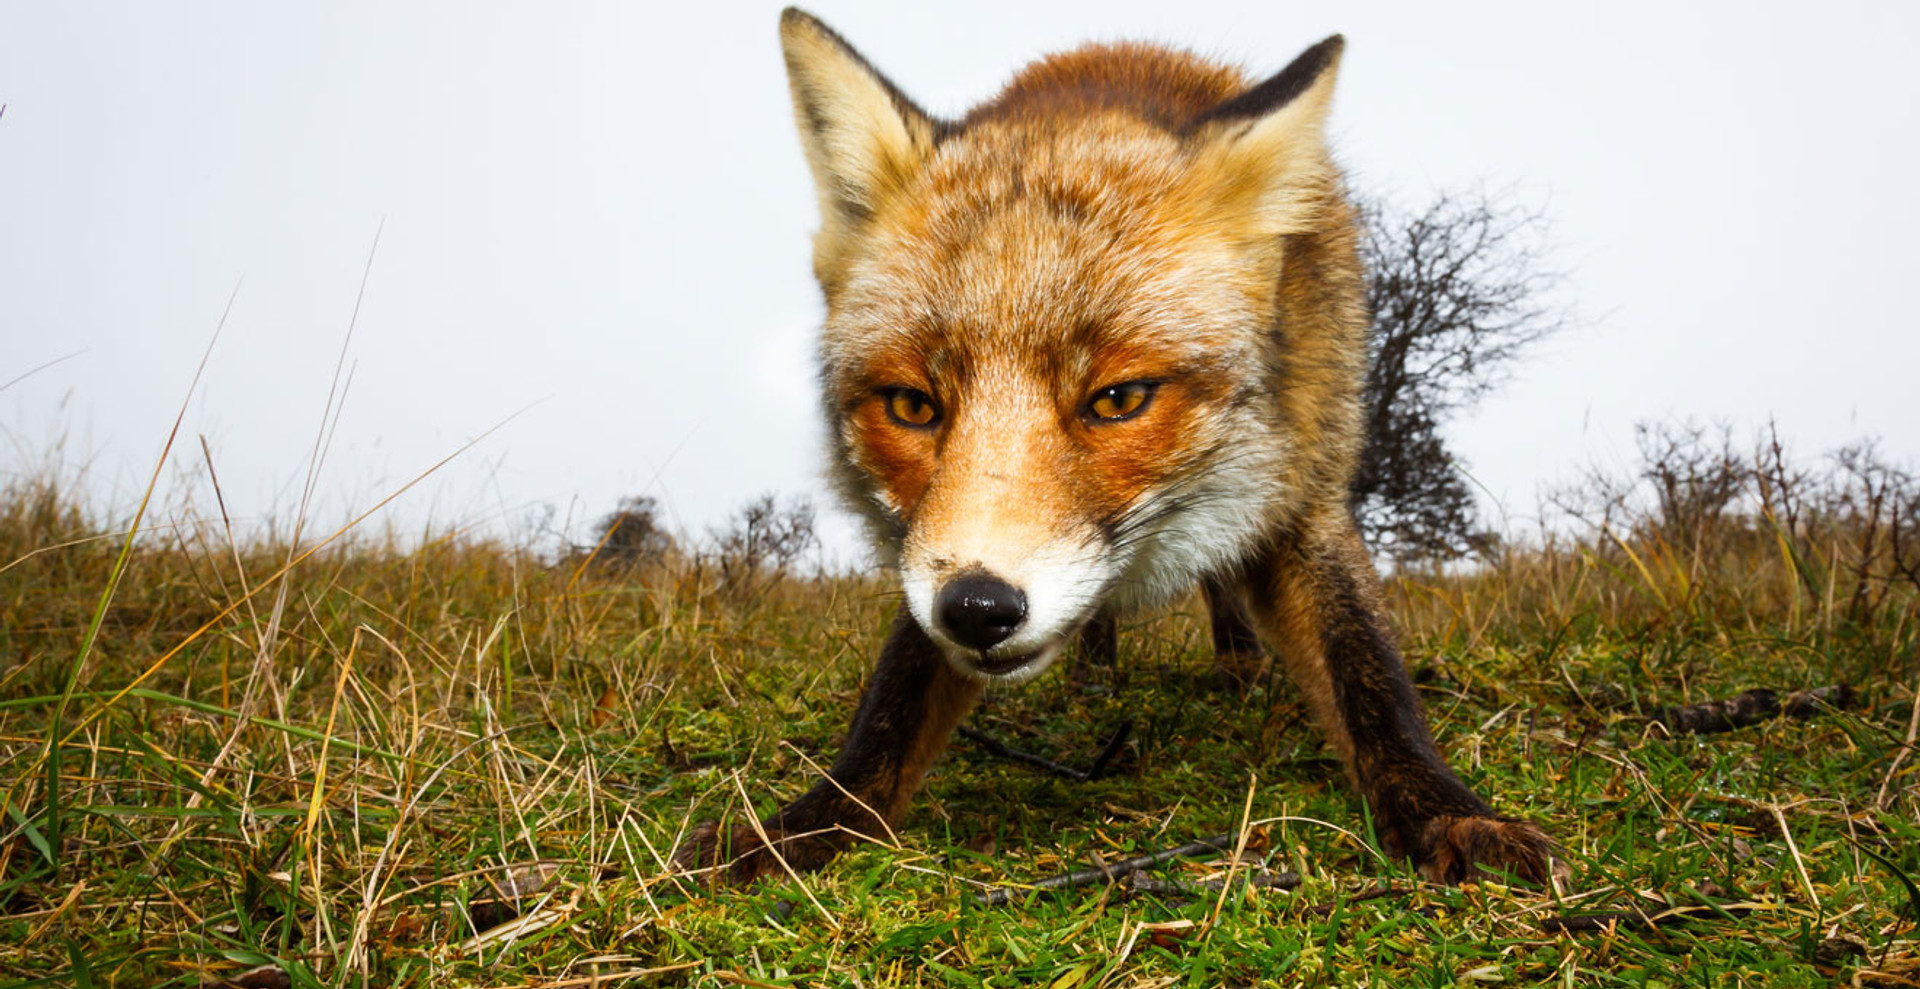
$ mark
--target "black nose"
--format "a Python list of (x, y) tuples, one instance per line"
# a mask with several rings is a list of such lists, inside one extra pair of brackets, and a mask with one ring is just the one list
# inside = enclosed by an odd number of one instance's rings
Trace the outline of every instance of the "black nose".
[(945, 632), (956, 641), (976, 649), (986, 649), (1009, 638), (1023, 621), (1026, 613), (1026, 599), (1019, 589), (988, 575), (976, 573), (962, 576), (947, 583), (937, 595), (936, 612)]

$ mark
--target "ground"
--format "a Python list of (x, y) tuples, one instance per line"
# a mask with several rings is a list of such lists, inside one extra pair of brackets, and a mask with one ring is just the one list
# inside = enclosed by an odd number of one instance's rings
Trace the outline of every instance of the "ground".
[[(7, 788), (0, 856), (0, 980), (26, 985), (563, 986), (1117, 986), (1538, 984), (1767, 986), (1920, 984), (1920, 754), (1914, 754), (1916, 609), (1910, 593), (1862, 614), (1795, 583), (1807, 567), (1585, 546), (1527, 550), (1447, 574), (1402, 572), (1391, 583), (1397, 624), (1442, 750), (1500, 812), (1538, 821), (1564, 845), (1571, 875), (1563, 889), (1428, 886), (1376, 851), (1359, 802), (1283, 681), (1238, 685), (1213, 670), (1197, 600), (1124, 625), (1120, 661), (994, 693), (967, 724), (1006, 744), (1082, 767), (1123, 722), (1134, 730), (1105, 775), (1083, 782), (1048, 774), (957, 739), (891, 842), (860, 845), (815, 874), (747, 889), (710, 889), (674, 876), (664, 862), (687, 827), (706, 819), (765, 813), (809, 786), (833, 754), (898, 597), (883, 575), (789, 576), (720, 588), (693, 557), (626, 569), (457, 538), (330, 544), (290, 569), (284, 544), (228, 545), (219, 526), (178, 526), (131, 547), (49, 496), (13, 493), (0, 515), (0, 775)], [(1147, 894), (1096, 883), (983, 906), (979, 893), (1226, 832), (1243, 852), (1166, 864), (1153, 877), (1187, 879), (1293, 871), (1297, 888)], [(1851, 702), (1715, 734), (1671, 734), (1647, 716), (1663, 705), (1846, 683)]]

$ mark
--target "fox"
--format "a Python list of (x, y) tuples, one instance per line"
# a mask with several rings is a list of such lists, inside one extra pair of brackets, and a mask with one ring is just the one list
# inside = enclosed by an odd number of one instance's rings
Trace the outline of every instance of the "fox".
[(953, 120), (930, 115), (823, 21), (791, 7), (779, 19), (795, 117), (820, 208), (811, 262), (827, 308), (817, 353), (832, 486), (863, 523), (884, 566), (897, 574), (904, 598), (855, 709), (843, 749), (820, 781), (756, 826), (705, 823), (689, 831), (675, 862), (736, 883), (820, 868), (860, 836), (891, 834), (949, 737), (987, 688), (1035, 678), (1077, 640), (1112, 659), (1115, 617), (1201, 590), (1219, 662), (1235, 670), (1276, 657), (1369, 808), (1382, 849), (1435, 883), (1468, 883), (1493, 874), (1542, 885), (1563, 873), (1558, 847), (1538, 825), (1498, 814), (1456, 776), (1438, 750), (1384, 614), (1382, 586), (1348, 503), (1361, 446), (1368, 325), (1357, 215), (1324, 138), (1344, 38), (1323, 39), (1269, 78), (1155, 43), (1099, 43), (1044, 57), (1020, 70), (998, 95)]

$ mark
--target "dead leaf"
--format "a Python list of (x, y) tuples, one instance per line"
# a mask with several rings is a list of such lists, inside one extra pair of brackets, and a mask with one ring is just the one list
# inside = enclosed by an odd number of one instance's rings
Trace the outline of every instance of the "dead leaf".
[(616, 685), (610, 683), (596, 701), (589, 719), (589, 729), (597, 730), (605, 726), (615, 715), (620, 697)]
[(233, 975), (220, 977), (203, 983), (203, 989), (290, 989), (292, 983), (289, 975), (277, 965), (265, 964)]

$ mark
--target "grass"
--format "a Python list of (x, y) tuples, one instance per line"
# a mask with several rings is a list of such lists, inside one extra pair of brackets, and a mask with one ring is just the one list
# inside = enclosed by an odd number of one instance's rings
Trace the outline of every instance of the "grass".
[[(1403, 573), (1390, 587), (1404, 642), (1441, 745), (1472, 786), (1505, 812), (1540, 821), (1567, 846), (1574, 879), (1564, 892), (1424, 886), (1373, 850), (1364, 812), (1283, 682), (1233, 692), (1215, 686), (1197, 602), (1136, 618), (1123, 629), (1121, 662), (1073, 687), (1058, 673), (993, 696), (968, 722), (1012, 744), (1082, 764), (1123, 719), (1137, 729), (1114, 774), (1083, 784), (1042, 775), (957, 740), (891, 844), (865, 844), (805, 880), (710, 894), (673, 878), (663, 861), (693, 821), (769, 811), (806, 788), (832, 757), (897, 596), (879, 576), (792, 578), (740, 595), (673, 564), (626, 573), (451, 534), (392, 542), (348, 537), (273, 578), (294, 554), (271, 538), (232, 542), (223, 526), (178, 508), (132, 543), (79, 510), (54, 482), (35, 478), (0, 494), (0, 983), (193, 987), (270, 964), (294, 986), (1112, 986), (1544, 984), (1594, 986), (1920, 984), (1920, 753), (1914, 753), (1917, 599), (1894, 580), (1870, 610), (1845, 593), (1852, 542), (1739, 517), (1690, 536), (1640, 522), (1520, 551), (1467, 573)], [(1245, 869), (1297, 870), (1299, 888), (1177, 900), (1078, 888), (987, 909), (975, 892), (1226, 831), (1246, 838)], [(1843, 681), (1861, 689), (1852, 708), (1713, 736), (1669, 738), (1642, 715), (1654, 706)], [(1707, 906), (1690, 922), (1557, 935), (1542, 928), (1549, 916)], [(1225, 857), (1165, 866), (1164, 874), (1198, 879), (1225, 871)]]

